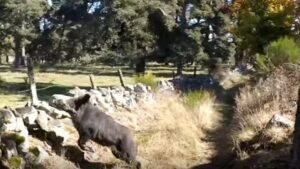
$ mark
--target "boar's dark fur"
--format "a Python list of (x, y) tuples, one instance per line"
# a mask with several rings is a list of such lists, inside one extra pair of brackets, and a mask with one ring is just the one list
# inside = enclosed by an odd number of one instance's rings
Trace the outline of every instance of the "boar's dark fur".
[(70, 112), (72, 116), (73, 123), (79, 134), (78, 144), (80, 148), (85, 149), (85, 143), (90, 139), (104, 146), (110, 146), (111, 150), (115, 157), (125, 161), (126, 162), (133, 165), (137, 168), (141, 168), (141, 163), (136, 160), (137, 150), (137, 146), (132, 137), (128, 128), (114, 121), (114, 119), (103, 112), (102, 112), (94, 105), (89, 102), (90, 96), (89, 94), (85, 94), (85, 95), (70, 99), (68, 102), (68, 112)]

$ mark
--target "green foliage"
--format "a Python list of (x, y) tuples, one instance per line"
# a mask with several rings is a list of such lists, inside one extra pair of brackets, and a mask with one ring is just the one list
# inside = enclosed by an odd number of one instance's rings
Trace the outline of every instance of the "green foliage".
[(156, 90), (155, 89), (157, 86), (157, 80), (156, 76), (151, 73), (152, 72), (147, 72), (146, 74), (142, 75), (138, 75), (134, 76), (134, 81), (137, 83), (142, 83), (147, 85), (150, 86), (152, 90)]
[(265, 49), (265, 55), (260, 55), (259, 53), (256, 57), (257, 64), (258, 68), (264, 72), (269, 72), (273, 70), (277, 67), (285, 63), (298, 63), (300, 60), (300, 47), (298, 43), (293, 39), (288, 37), (285, 37), (281, 38), (276, 41), (271, 42)]
[(212, 96), (210, 92), (202, 90), (196, 90), (194, 91), (190, 91), (184, 94), (184, 102), (187, 107), (192, 110), (194, 110), (200, 103), (206, 99), (211, 98)]
[(22, 162), (22, 157), (16, 156), (12, 157), (8, 160), (8, 161), (10, 169), (17, 169), (21, 168)]
[(33, 154), (37, 157), (39, 155), (39, 151), (37, 147), (30, 147), (29, 150), (29, 152)]
[(255, 56), (256, 53), (264, 54), (264, 48), (271, 42), (283, 36), (292, 35), (294, 31), (297, 31), (297, 23), (294, 22), (295, 20), (294, 16), (298, 16), (295, 13), (297, 8), (294, 1), (278, 1), (244, 0), (238, 0), (234, 1), (233, 10), (234, 11), (233, 20), (237, 23), (232, 32), (237, 36), (238, 40), (238, 47), (240, 51), (246, 52), (244, 57), (249, 57)]

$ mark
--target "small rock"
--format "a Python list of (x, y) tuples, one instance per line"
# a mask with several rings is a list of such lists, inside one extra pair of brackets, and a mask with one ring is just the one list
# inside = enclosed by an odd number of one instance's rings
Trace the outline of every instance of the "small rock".
[(42, 147), (38, 146), (36, 147), (30, 148), (30, 152), (36, 157), (34, 158), (35, 164), (39, 164), (43, 162), (43, 161), (48, 159), (49, 157), (49, 155)]
[(82, 95), (83, 95), (88, 92), (84, 89), (80, 89), (79, 87), (75, 87), (75, 88), (69, 91), (68, 94), (70, 94), (75, 97)]
[(62, 144), (67, 141), (68, 137), (69, 139), (69, 134), (65, 131), (63, 123), (59, 122), (61, 121), (56, 120), (53, 120), (49, 121), (48, 125), (50, 129), (50, 131), (48, 133), (49, 139), (51, 139), (54, 143), (58, 144)]
[(141, 83), (137, 83), (134, 87), (134, 91), (140, 93), (147, 93), (148, 91), (148, 90), (147, 86)]
[(24, 169), (25, 167), (25, 160), (22, 158), (18, 156), (15, 156), (9, 159), (0, 159), (0, 168), (3, 169)]
[(164, 90), (174, 91), (175, 89), (174, 90), (174, 85), (170, 82), (166, 80), (161, 80), (157, 82), (157, 90), (160, 91), (166, 91)]
[(26, 126), (34, 126), (36, 125), (35, 120), (37, 119), (38, 113), (36, 109), (32, 106), (28, 107), (22, 107), (14, 109), (22, 116), (22, 117)]
[(13, 112), (7, 109), (0, 109), (0, 124), (3, 123), (11, 123), (15, 122), (15, 118), (16, 118), (13, 113)]
[(43, 102), (39, 102), (41, 103), (37, 106), (39, 110), (43, 110), (44, 111), (48, 114), (54, 118), (58, 119), (62, 118), (66, 118), (66, 117), (70, 118), (70, 114), (64, 111), (60, 110), (57, 109), (51, 106), (46, 102), (42, 101)]
[(134, 91), (134, 85), (125, 85), (124, 87), (126, 91), (130, 91), (128, 92)]
[(11, 139), (3, 139), (2, 137), (1, 142), (2, 142), (4, 146), (2, 147), (1, 148), (4, 154), (4, 156), (6, 159), (10, 159), (11, 157), (16, 156), (18, 155), (17, 146), (15, 141)]
[(45, 131), (49, 131), (48, 122), (51, 118), (45, 111), (41, 110), (38, 111), (38, 116), (36, 120), (37, 124), (39, 125), (41, 129)]
[(110, 94), (110, 89), (104, 88), (99, 87), (98, 89), (99, 91), (102, 95), (102, 96), (106, 96)]
[(115, 105), (117, 106), (121, 106), (126, 105), (126, 101), (122, 94), (116, 93), (112, 93), (112, 99)]
[(293, 122), (287, 118), (281, 115), (277, 114), (275, 114), (270, 121), (270, 123), (269, 124), (277, 126), (284, 126), (282, 127), (292, 128), (293, 126)]

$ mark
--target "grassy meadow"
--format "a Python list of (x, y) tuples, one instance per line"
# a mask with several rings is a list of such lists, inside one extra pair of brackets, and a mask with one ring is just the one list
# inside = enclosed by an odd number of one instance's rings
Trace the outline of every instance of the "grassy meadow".
[[(35, 67), (35, 78), (37, 85), (39, 99), (46, 100), (53, 94), (63, 94), (74, 87), (87, 88), (91, 87), (90, 82), (89, 75), (93, 74), (95, 78), (95, 82), (97, 86), (109, 86), (120, 85), (120, 81), (116, 70), (121, 69), (123, 73), (125, 85), (134, 83), (135, 78), (133, 70), (128, 67), (122, 66), (116, 66), (114, 67), (102, 65), (89, 65), (85, 66), (71, 65), (62, 65), (64, 66), (42, 67)], [(27, 83), (27, 76), (25, 68), (16, 70), (11, 68), (11, 65), (0, 65), (0, 107), (7, 106), (23, 106), (29, 99), (29, 87)], [(159, 79), (168, 79), (172, 78), (172, 72), (176, 71), (176, 67), (160, 65), (158, 64), (149, 64), (146, 71), (150, 72)], [(193, 68), (186, 68), (183, 74), (193, 74)]]

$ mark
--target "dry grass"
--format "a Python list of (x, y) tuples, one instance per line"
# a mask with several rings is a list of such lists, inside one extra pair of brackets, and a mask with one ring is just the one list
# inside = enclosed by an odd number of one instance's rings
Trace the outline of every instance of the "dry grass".
[(219, 66), (212, 72), (214, 78), (219, 81), (220, 85), (223, 86), (224, 89), (228, 89), (236, 86), (240, 84), (244, 84), (248, 81), (250, 80), (250, 75), (243, 75), (237, 72), (235, 72), (231, 70), (230, 69), (225, 67)]
[(232, 128), (233, 132), (233, 138), (235, 149), (241, 158), (245, 158), (253, 152), (257, 152), (260, 149), (267, 149), (274, 146), (288, 143), (293, 130), (291, 129), (268, 127), (267, 125), (275, 114), (279, 114), (292, 121), (294, 121), (294, 114), (296, 110), (295, 103), (297, 99), (297, 93), (300, 82), (300, 78), (299, 67), (295, 66), (293, 67), (287, 66), (277, 70), (265, 80), (261, 80), (259, 83), (252, 87), (251, 86), (247, 86), (241, 90), (239, 95), (236, 98), (236, 113), (233, 120), (233, 124)]
[(215, 108), (215, 102), (214, 98), (208, 98), (199, 104), (199, 111), (191, 111), (185, 107), (183, 102), (178, 95), (167, 93), (156, 95), (155, 103), (145, 104), (138, 110), (141, 112), (140, 116), (145, 116), (149, 115), (149, 118), (144, 119), (140, 124), (141, 128), (135, 133), (139, 144), (139, 155), (142, 159), (145, 168), (187, 168), (205, 161), (215, 153), (213, 147), (207, 142), (201, 140), (201, 138), (205, 138), (206, 136), (204, 129), (211, 129), (219, 124), (219, 115)]

